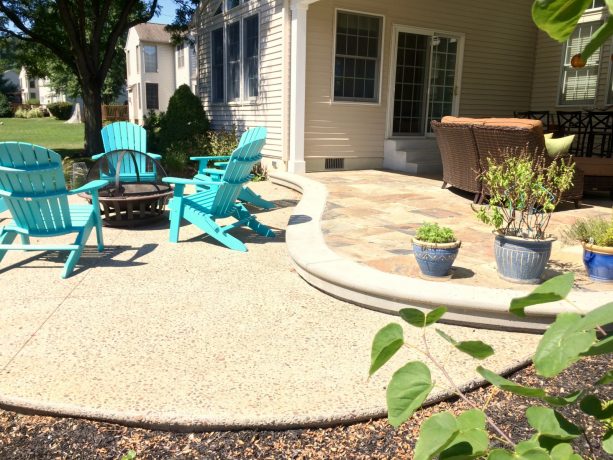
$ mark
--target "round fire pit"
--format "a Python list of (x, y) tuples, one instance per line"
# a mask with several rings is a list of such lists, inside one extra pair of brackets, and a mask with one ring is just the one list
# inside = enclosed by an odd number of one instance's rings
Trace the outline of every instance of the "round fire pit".
[[(87, 180), (104, 179), (109, 180), (109, 184), (99, 190), (99, 199), (104, 226), (123, 227), (132, 227), (149, 224), (163, 217), (166, 204), (173, 193), (172, 186), (161, 181), (166, 174), (159, 161), (144, 153), (131, 150), (118, 150), (108, 152), (98, 159), (88, 173)], [(92, 199), (89, 193), (80, 194), (91, 203)]]

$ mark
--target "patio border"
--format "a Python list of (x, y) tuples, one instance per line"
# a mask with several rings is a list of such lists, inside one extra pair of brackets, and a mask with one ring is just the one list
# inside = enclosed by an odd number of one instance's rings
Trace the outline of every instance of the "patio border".
[(308, 283), (334, 297), (377, 311), (397, 315), (400, 308), (415, 307), (428, 311), (443, 304), (449, 309), (444, 322), (466, 326), (524, 332), (543, 332), (559, 312), (577, 312), (577, 306), (587, 312), (606, 303), (606, 293), (573, 290), (568, 297), (569, 302), (563, 301), (532, 307), (526, 311), (526, 318), (519, 318), (507, 313), (511, 299), (525, 295), (530, 289), (502, 289), (462, 285), (451, 282), (438, 282), (386, 273), (339, 255), (327, 247), (321, 228), (321, 220), (327, 204), (328, 192), (325, 185), (305, 176), (283, 172), (274, 172), (269, 175), (272, 182), (299, 192), (303, 195), (289, 221), (286, 234), (288, 251), (297, 271)]

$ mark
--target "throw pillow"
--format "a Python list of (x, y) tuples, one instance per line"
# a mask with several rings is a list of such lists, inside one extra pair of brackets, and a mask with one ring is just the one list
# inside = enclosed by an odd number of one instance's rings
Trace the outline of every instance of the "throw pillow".
[(563, 156), (567, 155), (570, 148), (575, 137), (575, 134), (560, 138), (545, 138), (545, 145), (549, 156), (554, 157), (559, 156)]

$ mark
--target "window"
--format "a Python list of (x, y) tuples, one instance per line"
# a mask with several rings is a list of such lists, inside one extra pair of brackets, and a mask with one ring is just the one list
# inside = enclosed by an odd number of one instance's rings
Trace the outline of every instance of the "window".
[(153, 109), (159, 109), (158, 88), (158, 84), (154, 83), (146, 83), (146, 105), (148, 110)]
[(140, 111), (141, 107), (141, 85), (139, 82), (137, 85), (137, 96), (138, 108)]
[(245, 94), (247, 98), (258, 97), (258, 86), (259, 74), (258, 70), (259, 52), (259, 17), (256, 15), (248, 18), (244, 19), (244, 60), (243, 64), (245, 85)]
[(232, 101), (240, 98), (240, 75), (241, 69), (240, 46), (240, 22), (236, 22), (227, 26), (226, 31), (227, 69), (227, 100)]
[(382, 26), (382, 17), (337, 11), (336, 42), (334, 73), (334, 101), (359, 101), (374, 102), (378, 101), (381, 32)]
[(144, 68), (145, 72), (158, 72), (157, 63), (157, 46), (143, 45), (144, 59)]
[(139, 65), (140, 61), (139, 45), (137, 45), (136, 48), (136, 73), (139, 74), (140, 70), (139, 68), (140, 64)]
[(223, 33), (223, 28), (219, 28), (211, 32), (211, 77), (212, 92), (211, 96), (212, 102), (222, 102), (224, 99), (224, 56)]
[(226, 11), (230, 10), (238, 6), (240, 2), (240, 0), (227, 0), (226, 3)]
[(128, 51), (126, 51), (126, 57), (127, 71), (127, 75), (130, 75), (130, 52)]
[(30, 94), (30, 99), (36, 99), (36, 93), (32, 92)]
[(184, 66), (184, 61), (185, 57), (184, 50), (184, 46), (179, 44), (176, 48), (177, 52), (177, 64), (178, 68), (183, 68)]
[(35, 88), (35, 81), (34, 79), (30, 79), (29, 82), (29, 88)]

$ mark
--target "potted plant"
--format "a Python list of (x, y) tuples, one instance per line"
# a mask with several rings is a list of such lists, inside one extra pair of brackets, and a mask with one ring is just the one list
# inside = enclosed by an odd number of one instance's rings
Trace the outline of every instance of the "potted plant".
[(507, 148), (495, 159), (487, 158), (488, 167), (481, 175), (485, 193), (490, 196), (488, 204), (475, 209), (477, 216), (481, 221), (494, 227), (495, 242), (494, 247), (498, 273), (501, 278), (511, 282), (529, 284), (539, 283), (542, 274), (549, 259), (554, 238), (546, 233), (551, 215), (561, 199), (563, 193), (571, 187), (574, 173), (574, 164), (570, 158), (548, 158), (535, 152), (530, 152), (527, 147), (516, 149)]
[(595, 281), (604, 282), (613, 282), (613, 215), (610, 220), (603, 217), (596, 217), (579, 219), (572, 224), (569, 229), (564, 232), (564, 240), (573, 240), (581, 242), (583, 246), (583, 261), (589, 277)]
[(458, 253), (461, 243), (455, 236), (451, 228), (445, 227), (441, 227), (436, 223), (425, 223), (418, 228), (415, 236), (412, 241), (413, 250), (416, 260), (423, 275), (427, 277), (431, 277), (442, 278), (451, 276), (450, 271), (452, 265)]

